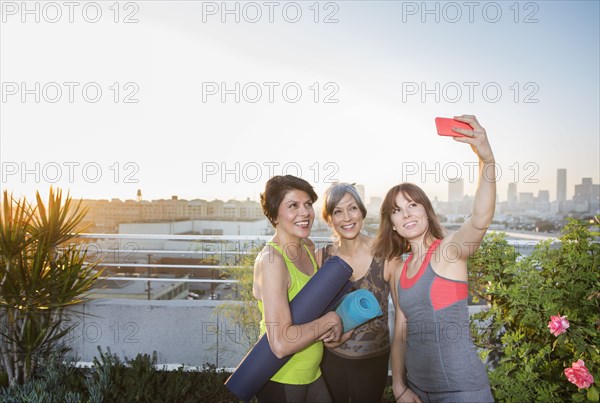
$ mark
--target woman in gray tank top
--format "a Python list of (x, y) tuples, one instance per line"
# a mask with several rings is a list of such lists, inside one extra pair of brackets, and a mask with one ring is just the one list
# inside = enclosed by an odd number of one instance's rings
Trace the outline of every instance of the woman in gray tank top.
[[(473, 130), (453, 129), (461, 137), (453, 137), (455, 141), (469, 144), (479, 158), (479, 180), (471, 216), (457, 231), (446, 236), (427, 195), (416, 185), (404, 183), (390, 189), (382, 205), (380, 229), (375, 244), (375, 253), (389, 260), (396, 266), (392, 296), (396, 311), (394, 334), (391, 347), (393, 390), (397, 402), (493, 402), (486, 370), (472, 342), (469, 331), (467, 259), (477, 250), (494, 216), (496, 190), (495, 159), (484, 129), (474, 116), (464, 115), (454, 119), (470, 125)], [(404, 264), (400, 264), (401, 256), (409, 251), (410, 255)]]

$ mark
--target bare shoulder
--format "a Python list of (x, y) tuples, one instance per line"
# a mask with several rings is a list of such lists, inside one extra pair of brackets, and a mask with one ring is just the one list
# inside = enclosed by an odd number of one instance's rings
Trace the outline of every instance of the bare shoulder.
[(312, 256), (313, 257), (314, 257), (318, 267), (322, 266), (321, 265), (321, 261), (318, 255), (318, 251), (316, 250), (316, 246), (314, 242), (309, 238), (307, 238), (303, 240), (303, 241)]
[[(383, 258), (375, 255), (373, 249), (375, 241), (375, 238), (369, 235), (365, 235), (364, 238), (364, 244), (365, 248), (362, 250), (366, 253), (372, 258), (373, 258), (379, 261), (382, 260), (386, 260)], [(384, 262), (384, 268), (387, 263), (388, 262)]]
[(315, 249), (315, 243), (309, 238), (305, 238), (303, 242), (307, 245), (308, 248), (314, 251)]
[(403, 261), (401, 257), (396, 257), (391, 259), (387, 259), (385, 263), (385, 279), (387, 280), (390, 287), (390, 291), (392, 298), (393, 303), (397, 310), (399, 309), (398, 305), (397, 286), (400, 276)]
[[(474, 254), (479, 247), (481, 242), (482, 237), (465, 237), (465, 231), (463, 231), (461, 226), (461, 230), (456, 231), (449, 234), (444, 238), (438, 248), (435, 252), (437, 256), (442, 257), (437, 261), (456, 262), (461, 261), (466, 262), (469, 257)], [(463, 226), (469, 227), (473, 225), (465, 223)]]
[(432, 259), (436, 262), (445, 261), (456, 261), (458, 256), (460, 253), (457, 242), (456, 237), (456, 232), (452, 232), (445, 236), (441, 241), (434, 253), (437, 259)]
[(319, 267), (323, 265), (324, 247), (321, 247), (315, 251), (315, 256), (317, 263), (319, 266)]
[(281, 290), (288, 290), (290, 281), (289, 273), (286, 267), (286, 263), (281, 254), (272, 247), (267, 245), (261, 251), (257, 256), (254, 266), (254, 284), (253, 288), (255, 296), (259, 299), (264, 300), (265, 293), (269, 294)]
[(404, 261), (402, 257), (400, 257), (396, 256), (396, 257), (387, 260), (387, 263), (390, 268), (394, 270), (396, 270), (401, 267)]
[(395, 258), (385, 260), (384, 270), (384, 274), (385, 278), (388, 282), (393, 281), (395, 282), (399, 276), (402, 266), (404, 260), (400, 257), (393, 257)]
[(432, 256), (430, 261), (433, 271), (440, 276), (453, 280), (463, 281), (467, 281), (467, 259), (472, 253), (471, 251), (478, 247), (478, 243), (474, 242), (467, 242), (463, 240), (458, 232), (454, 232), (445, 237), (437, 248)]
[(265, 246), (259, 253), (256, 258), (254, 266), (255, 271), (262, 272), (273, 270), (286, 264), (282, 256), (276, 249), (269, 245), (265, 245)]

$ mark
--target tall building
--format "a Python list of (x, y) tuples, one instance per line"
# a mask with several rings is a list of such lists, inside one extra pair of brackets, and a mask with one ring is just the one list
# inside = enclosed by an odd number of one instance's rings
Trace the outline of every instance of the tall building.
[(514, 183), (509, 183), (508, 188), (507, 196), (507, 200), (509, 207), (515, 207), (518, 202), (517, 187), (517, 183), (512, 182)]
[(557, 193), (556, 200), (559, 202), (565, 202), (567, 199), (567, 173), (566, 169), (557, 169)]
[(383, 202), (383, 199), (380, 197), (371, 197), (369, 202), (365, 207), (367, 208), (368, 214), (372, 217), (378, 217), (380, 213), (380, 209)]
[(356, 184), (355, 187), (355, 188), (364, 204), (365, 202), (365, 189), (364, 185), (360, 184)]
[(592, 178), (582, 178), (581, 184), (575, 185), (575, 193), (572, 200), (576, 203), (576, 211), (586, 211), (594, 214), (599, 208), (600, 204), (600, 185), (592, 183)]
[(551, 208), (549, 191), (547, 190), (540, 190), (539, 189), (537, 198), (535, 204), (535, 209), (539, 211), (540, 212), (550, 212)]
[(519, 203), (533, 203), (535, 199), (534, 197), (534, 193), (532, 192), (521, 192), (519, 193), (518, 194), (518, 199)]
[(518, 195), (518, 203), (519, 210), (524, 210), (524, 211), (533, 209), (534, 208), (535, 198), (533, 192), (519, 192)]
[(592, 178), (582, 178), (581, 184), (575, 184), (575, 193), (573, 199), (576, 200), (598, 200), (598, 188), (600, 185), (596, 185), (592, 183)]
[(448, 202), (459, 202), (463, 200), (464, 196), (464, 179), (460, 178), (453, 178), (448, 180)]

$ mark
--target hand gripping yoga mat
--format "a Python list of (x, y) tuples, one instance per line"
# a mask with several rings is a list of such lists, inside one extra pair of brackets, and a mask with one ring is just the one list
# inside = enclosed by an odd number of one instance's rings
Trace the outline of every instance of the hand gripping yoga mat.
[(344, 333), (365, 323), (371, 319), (383, 314), (383, 313), (377, 300), (373, 294), (368, 289), (359, 289), (346, 295), (342, 300), (340, 304), (336, 309), (336, 313), (340, 316), (343, 324), (343, 328)]
[[(290, 301), (289, 305), (292, 318), (292, 323), (297, 324), (307, 323), (316, 319), (335, 307), (336, 303), (342, 298), (352, 285), (349, 281), (353, 269), (343, 260), (337, 256), (331, 256), (313, 276), (297, 295)], [(225, 382), (225, 386), (239, 398), (248, 402), (280, 368), (290, 359), (292, 355), (280, 359), (275, 356), (270, 347), (265, 333), (242, 360), (234, 372)]]

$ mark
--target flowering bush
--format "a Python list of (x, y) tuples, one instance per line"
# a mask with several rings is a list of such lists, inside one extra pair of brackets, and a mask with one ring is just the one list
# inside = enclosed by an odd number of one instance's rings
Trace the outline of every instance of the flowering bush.
[[(573, 363), (571, 367), (564, 370), (564, 373), (569, 381), (574, 384), (579, 388), (589, 388), (594, 383), (594, 379), (587, 369), (583, 360), (579, 359), (577, 362)], [(552, 334), (557, 337), (566, 332), (570, 325), (565, 316), (551, 316), (548, 325)]]
[(560, 314), (557, 316), (551, 316), (551, 320), (548, 324), (548, 328), (550, 328), (550, 332), (555, 336), (559, 336), (561, 334), (566, 332), (569, 327), (569, 323), (566, 319), (566, 315), (561, 317)]
[[(517, 262), (515, 249), (496, 233), (485, 238), (480, 249), (469, 261), (471, 288), (479, 298), (487, 302), (489, 309), (477, 314), (472, 334), (487, 364), (491, 386), (496, 402), (531, 402), (598, 401), (600, 362), (600, 269), (600, 245), (586, 225), (571, 220), (565, 228), (559, 245), (546, 242), (537, 245), (533, 254)], [(549, 316), (560, 311), (563, 315)]]
[(594, 380), (593, 376), (589, 372), (585, 365), (584, 361), (580, 359), (575, 363), (573, 363), (571, 368), (565, 368), (564, 372), (570, 382), (574, 384), (579, 388), (589, 388), (593, 384)]

